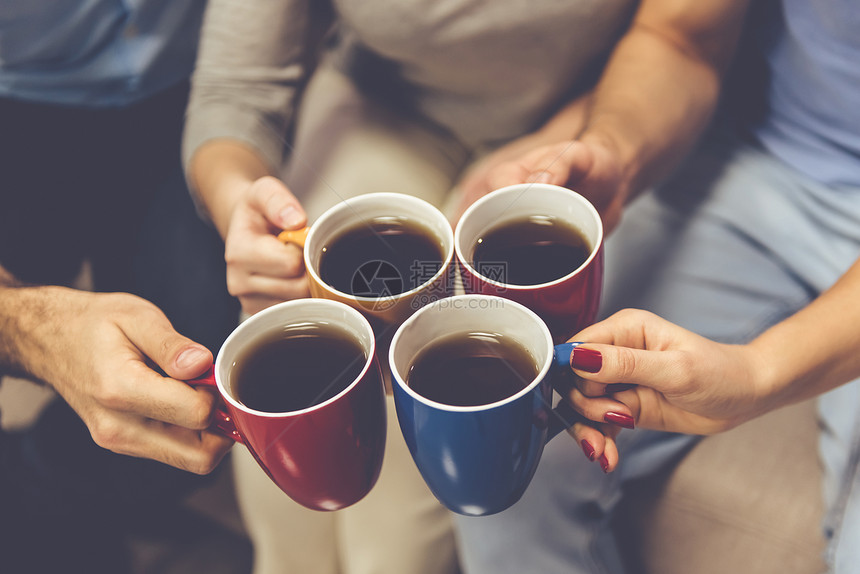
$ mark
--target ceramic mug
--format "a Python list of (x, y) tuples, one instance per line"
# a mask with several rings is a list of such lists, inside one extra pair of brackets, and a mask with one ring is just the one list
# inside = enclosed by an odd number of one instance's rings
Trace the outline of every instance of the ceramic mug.
[[(562, 342), (595, 321), (599, 307), (603, 278), (603, 229), (600, 215), (588, 200), (570, 189), (548, 184), (529, 183), (513, 185), (496, 190), (478, 200), (467, 209), (457, 224), (454, 235), (455, 252), (465, 292), (500, 296), (522, 303), (537, 313), (549, 327), (555, 342)], [(588, 257), (580, 265), (563, 276), (551, 281), (532, 285), (516, 285), (506, 281), (504, 263), (479, 270), (473, 260), (477, 244), (488, 231), (503, 225), (530, 217), (551, 218), (579, 230), (589, 247)]]
[[(309, 228), (295, 231), (284, 231), (278, 236), (281, 241), (301, 246), (312, 296), (341, 302), (351, 306), (367, 316), (379, 335), (380, 327), (397, 325), (423, 305), (444, 296), (448, 293), (454, 251), (451, 225), (444, 215), (430, 203), (409, 195), (394, 193), (370, 193), (344, 200), (323, 213)], [(360, 278), (368, 288), (364, 293), (356, 294), (337, 289), (322, 279), (320, 265), (324, 251), (331, 242), (347, 230), (380, 221), (385, 222), (403, 222), (415, 224), (438, 248), (441, 255), (441, 261), (420, 261), (421, 266), (407, 272), (416, 274), (412, 277), (393, 277), (384, 275), (384, 271), (397, 272), (383, 261), (367, 261), (357, 272), (367, 271), (367, 276)], [(386, 292), (386, 281), (399, 279), (408, 288), (398, 293)]]
[[(415, 463), (433, 494), (449, 509), (460, 514), (475, 516), (494, 514), (514, 504), (526, 489), (536, 469), (545, 444), (562, 430), (572, 425), (578, 416), (565, 401), (552, 409), (553, 385), (570, 372), (570, 352), (579, 343), (566, 343), (554, 347), (548, 328), (536, 314), (521, 304), (500, 297), (479, 295), (459, 295), (434, 302), (424, 307), (404, 322), (394, 335), (389, 353), (395, 403), (400, 427)], [(430, 400), (409, 386), (408, 377), (416, 356), (429, 345), (443, 337), (474, 332), (491, 333), (512, 339), (529, 351), (537, 375), (520, 391), (502, 400), (477, 406), (455, 406)]]
[[(377, 359), (373, 332), (367, 320), (352, 308), (335, 301), (304, 299), (277, 304), (257, 313), (240, 324), (226, 339), (217, 355), (214, 366), (206, 377), (188, 382), (193, 385), (216, 387), (226, 407), (216, 412), (215, 429), (245, 445), (269, 477), (290, 497), (306, 507), (317, 510), (338, 510), (357, 502), (369, 492), (378, 478), (383, 458), (386, 433), (386, 419), (384, 389)], [(309, 326), (321, 326), (357, 343), (364, 353), (363, 367), (354, 380), (335, 396), (307, 408), (286, 412), (268, 412), (249, 408), (237, 398), (235, 368), (237, 357), (249, 347), (272, 333)]]

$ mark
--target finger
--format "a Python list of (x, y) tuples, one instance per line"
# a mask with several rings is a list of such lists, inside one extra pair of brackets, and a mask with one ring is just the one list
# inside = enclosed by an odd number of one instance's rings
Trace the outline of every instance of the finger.
[(603, 453), (597, 459), (604, 473), (608, 473), (614, 471), (618, 466), (620, 459), (616, 441), (615, 441), (614, 437), (607, 436), (605, 442)]
[[(183, 380), (163, 377), (151, 369), (138, 358), (130, 358), (123, 364), (118, 364), (116, 369), (110, 369), (114, 373), (123, 373), (122, 377), (116, 376), (98, 385), (94, 398), (106, 410), (135, 416), (195, 430), (203, 430), (209, 427), (218, 400), (216, 396), (204, 389), (195, 389)], [(211, 360), (199, 375), (203, 374), (211, 365)], [(192, 377), (186, 379), (192, 381)]]
[(586, 458), (590, 461), (594, 462), (603, 451), (606, 438), (596, 427), (580, 422), (578, 422), (568, 429), (568, 432), (580, 446)]
[(487, 177), (487, 192), (502, 188), (511, 185), (526, 183), (530, 172), (529, 168), (519, 162), (506, 162), (493, 170)]
[(196, 474), (205, 475), (213, 471), (233, 445), (235, 441), (216, 432), (206, 431), (199, 432), (173, 426), (147, 421), (147, 426), (153, 430), (156, 440), (148, 440), (140, 446), (145, 457), (148, 453), (153, 452), (152, 457), (167, 464)]
[(266, 233), (262, 235), (258, 234), (237, 232), (236, 234), (229, 236), (225, 248), (225, 260), (228, 267), (240, 269), (248, 273), (258, 273), (277, 277), (292, 278), (301, 276), (304, 272), (304, 263), (302, 250), (294, 244), (285, 244), (279, 241), (276, 236)]
[(599, 425), (595, 426), (579, 422), (567, 431), (580, 445), (586, 458), (590, 461), (597, 462), (605, 473), (610, 472), (617, 467), (619, 457), (615, 439), (617, 427), (611, 431), (610, 425)]
[(562, 185), (575, 183), (580, 180), (590, 172), (594, 164), (594, 158), (589, 148), (581, 142), (573, 140), (549, 146), (540, 150), (540, 154), (530, 159), (531, 170), (527, 177), (529, 181)]
[(605, 383), (591, 381), (577, 377), (573, 377), (576, 385), (580, 392), (587, 397), (601, 397), (607, 395), (609, 391), (606, 389), (610, 386)]
[(273, 177), (264, 177), (254, 183), (249, 191), (248, 204), (260, 212), (273, 224), (283, 229), (298, 229), (305, 226), (307, 222), (306, 215), (299, 202), (281, 181)]
[(604, 396), (600, 397), (588, 397), (574, 387), (568, 394), (568, 399), (577, 412), (587, 419), (599, 423), (606, 423), (629, 429), (634, 429), (636, 417), (630, 408), (625, 404), (612, 398)]
[(571, 354), (571, 365), (575, 373), (582, 378), (599, 383), (611, 383), (615, 384), (626, 383), (649, 387), (661, 392), (681, 388), (692, 378), (691, 371), (693, 367), (685, 353), (677, 350), (653, 351), (618, 346), (589, 343), (575, 348)]
[[(153, 307), (149, 312), (143, 311), (132, 318), (121, 317), (118, 323), (123, 333), (142, 356), (117, 357), (118, 364), (113, 368), (106, 368), (102, 383), (97, 387), (96, 398), (106, 409), (130, 413), (191, 429), (202, 429), (207, 427), (211, 419), (215, 402), (211, 394), (193, 389), (182, 381), (200, 376), (211, 366), (213, 359), (209, 350), (176, 332), (162, 313)], [(172, 378), (163, 377), (148, 367), (144, 361), (144, 357), (152, 361)]]
[(99, 446), (120, 454), (156, 460), (181, 469), (199, 474), (207, 474), (213, 470), (234, 443), (232, 440), (212, 432), (194, 431), (133, 416), (121, 417), (104, 416), (89, 425), (93, 439)]
[(637, 309), (624, 309), (615, 313), (609, 317), (584, 329), (575, 335), (571, 340), (610, 344), (641, 349), (657, 350), (669, 347), (673, 343), (696, 335), (648, 311)]
[(243, 274), (239, 277), (228, 276), (228, 289), (231, 294), (240, 298), (258, 297), (266, 299), (273, 299), (281, 302), (309, 296), (308, 278), (304, 275), (298, 278), (286, 279), (259, 274)]
[(134, 314), (120, 315), (117, 319), (117, 323), (123, 333), (132, 344), (170, 376), (177, 379), (188, 379), (201, 375), (213, 362), (212, 354), (208, 349), (175, 331), (166, 316), (152, 304), (137, 308)]

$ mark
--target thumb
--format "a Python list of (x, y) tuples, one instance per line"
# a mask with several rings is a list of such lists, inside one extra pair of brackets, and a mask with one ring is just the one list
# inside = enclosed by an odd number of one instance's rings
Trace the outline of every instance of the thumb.
[(298, 229), (306, 225), (307, 219), (305, 212), (296, 198), (281, 181), (276, 178), (267, 176), (256, 181), (250, 191), (249, 204), (264, 215), (269, 222), (282, 229)]
[(557, 185), (570, 185), (584, 178), (591, 171), (594, 161), (593, 154), (588, 146), (577, 140), (558, 143), (540, 150), (539, 154), (530, 161), (532, 168), (526, 181), (540, 183), (549, 183)]
[(123, 331), (134, 346), (159, 367), (170, 377), (179, 380), (187, 380), (200, 376), (211, 366), (213, 359), (211, 352), (205, 347), (181, 335), (175, 331), (169, 321), (160, 310), (151, 309), (151, 317), (139, 317), (122, 325)]

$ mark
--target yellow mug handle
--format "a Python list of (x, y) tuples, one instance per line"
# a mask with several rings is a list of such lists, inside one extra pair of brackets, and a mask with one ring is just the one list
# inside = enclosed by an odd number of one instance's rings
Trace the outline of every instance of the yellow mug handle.
[(309, 227), (305, 227), (297, 230), (285, 230), (279, 233), (277, 237), (279, 241), (285, 244), (293, 244), (303, 249), (309, 232)]

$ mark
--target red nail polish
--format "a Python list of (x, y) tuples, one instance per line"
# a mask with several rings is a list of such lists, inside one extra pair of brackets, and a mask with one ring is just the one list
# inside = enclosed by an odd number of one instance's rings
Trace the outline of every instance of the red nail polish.
[(608, 473), (609, 471), (609, 464), (608, 460), (605, 455), (606, 454), (601, 454), (601, 455), (598, 460), (604, 473)]
[(571, 366), (576, 369), (591, 373), (595, 373), (601, 370), (602, 364), (602, 356), (600, 352), (595, 350), (579, 347), (575, 347), (571, 354)]
[(583, 439), (581, 442), (581, 446), (585, 454), (590, 461), (595, 461), (595, 450), (590, 444), (587, 440)]
[(604, 421), (608, 423), (615, 424), (627, 429), (634, 429), (635, 427), (634, 419), (630, 416), (625, 414), (613, 412), (608, 412), (604, 414)]

